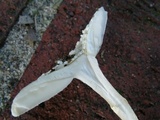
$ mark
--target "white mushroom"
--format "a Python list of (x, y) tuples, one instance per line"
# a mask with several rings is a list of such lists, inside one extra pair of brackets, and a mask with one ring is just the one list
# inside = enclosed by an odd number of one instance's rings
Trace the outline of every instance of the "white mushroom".
[(70, 62), (65, 62), (60, 64), (60, 65), (64, 64), (66, 65), (67, 63), (67, 66), (63, 66), (58, 69), (57, 70), (48, 72), (39, 77), (38, 79), (27, 86), (20, 91), (13, 101), (12, 107), (11, 109), (12, 115), (16, 117), (28, 111), (43, 102), (49, 99), (57, 94), (69, 85), (73, 79), (74, 78), (81, 80), (81, 81), (89, 86), (108, 102), (112, 110), (123, 120), (138, 120), (138, 119), (134, 112), (128, 103), (126, 99), (121, 96), (113, 87), (104, 76), (99, 67), (97, 59), (95, 57), (99, 51), (100, 48), (103, 41), (103, 38), (106, 26), (107, 18), (107, 12), (103, 9), (105, 8), (101, 7), (97, 11), (85, 29), (85, 30), (82, 31), (83, 35), (82, 34), (79, 42), (77, 42), (75, 49), (70, 52), (69, 55), (74, 55), (74, 56)]

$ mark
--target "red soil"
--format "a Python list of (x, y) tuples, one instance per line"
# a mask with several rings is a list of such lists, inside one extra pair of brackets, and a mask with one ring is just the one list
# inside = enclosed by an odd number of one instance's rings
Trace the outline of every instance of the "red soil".
[(2, 47), (5, 42), (6, 36), (7, 38), (8, 32), (12, 29), (10, 28), (14, 25), (15, 21), (20, 13), (26, 5), (28, 0), (1, 0), (0, 3), (0, 47)]

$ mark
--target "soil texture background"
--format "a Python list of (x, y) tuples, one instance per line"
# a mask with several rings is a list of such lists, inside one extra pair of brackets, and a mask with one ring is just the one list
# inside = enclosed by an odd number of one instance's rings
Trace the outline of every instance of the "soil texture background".
[(160, 120), (160, 116), (159, 112), (160, 106), (160, 36), (160, 2), (157, 0), (153, 1), (149, 0), (123, 0), (119, 1), (113, 0), (64, 0), (58, 9), (58, 13), (44, 34), (41, 42), (31, 60), (19, 83), (17, 85), (12, 93), (12, 98), (8, 104), (8, 108), (3, 113), (0, 118), (8, 120), (82, 120), (119, 120), (118, 116), (113, 112), (105, 100), (102, 98), (89, 87), (78, 80), (74, 79), (70, 85), (59, 94), (17, 118), (13, 117), (10, 112), (10, 106), (14, 97), (21, 89), (34, 80), (36, 80), (41, 74), (46, 72), (52, 68), (55, 64), (55, 61), (61, 59), (65, 59), (69, 52), (74, 48), (76, 43), (80, 38), (81, 31), (85, 28), (95, 11), (102, 6), (108, 11), (108, 21), (103, 43), (102, 47), (97, 57), (101, 70), (109, 81), (122, 96), (126, 98), (140, 120)]

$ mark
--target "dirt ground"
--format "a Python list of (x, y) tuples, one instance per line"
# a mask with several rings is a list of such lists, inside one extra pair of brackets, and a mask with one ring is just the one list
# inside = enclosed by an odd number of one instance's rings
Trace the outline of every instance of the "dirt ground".
[(7, 37), (8, 33), (11, 29), (15, 22), (15, 21), (22, 10), (23, 10), (27, 3), (27, 0), (22, 0), (24, 1), (20, 0), (1, 0), (0, 3), (0, 47), (2, 47), (4, 45), (6, 37)]
[(12, 100), (19, 91), (25, 86), (34, 80), (36, 80), (41, 74), (46, 72), (52, 68), (55, 64), (55, 61), (61, 58), (65, 59), (68, 54), (74, 47), (77, 41), (79, 40), (81, 32), (88, 23), (95, 11), (102, 5), (108, 12), (109, 17), (106, 31), (103, 44), (101, 50), (97, 56), (100, 67), (106, 77), (122, 96), (126, 98), (140, 120), (160, 120), (160, 116), (159, 112), (160, 106), (160, 44), (160, 2), (156, 0), (153, 2), (149, 0), (125, 0), (117, 2), (116, 0), (75, 0), (64, 0), (58, 9), (58, 13), (44, 34), (42, 40), (25, 72), (22, 77), (21, 80), (12, 93), (12, 99), (8, 102), (8, 107), (1, 116), (0, 119), (13, 120), (120, 120), (117, 116), (110, 108), (107, 102), (86, 85), (75, 79), (73, 81), (66, 89), (54, 97), (19, 117), (14, 119), (10, 112), (10, 107)]

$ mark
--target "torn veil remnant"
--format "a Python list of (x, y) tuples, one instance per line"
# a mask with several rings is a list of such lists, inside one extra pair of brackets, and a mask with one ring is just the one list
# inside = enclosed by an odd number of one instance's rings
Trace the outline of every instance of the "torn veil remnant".
[(89, 86), (108, 102), (112, 110), (123, 120), (138, 120), (138, 119), (134, 112), (128, 103), (126, 99), (121, 96), (113, 87), (108, 81), (103, 74), (99, 67), (97, 59), (95, 58), (102, 44), (107, 21), (107, 12), (103, 9), (105, 8), (101, 7), (95, 13), (93, 17), (90, 21), (89, 23), (83, 31), (79, 42), (77, 42), (75, 49), (70, 52), (69, 55), (71, 56), (75, 56), (69, 61), (62, 62), (60, 61), (59, 60), (59, 64), (53, 68), (56, 71), (50, 71), (44, 74), (38, 78), (38, 79), (27, 86), (20, 91), (13, 101), (11, 111), (13, 116), (17, 117), (18, 116), (28, 111), (43, 102), (49, 99), (57, 94), (69, 85), (73, 79), (74, 78), (81, 80), (81, 81)]

